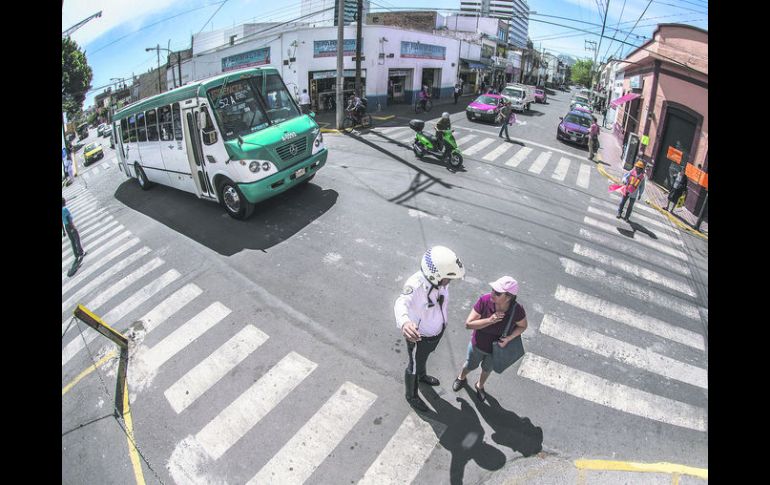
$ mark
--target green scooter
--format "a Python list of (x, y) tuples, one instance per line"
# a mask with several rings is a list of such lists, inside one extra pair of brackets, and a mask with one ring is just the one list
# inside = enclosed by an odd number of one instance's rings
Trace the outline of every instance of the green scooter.
[(446, 162), (451, 168), (455, 169), (460, 168), (463, 164), (463, 158), (453, 134), (453, 130), (445, 130), (443, 133), (443, 148), (438, 149), (436, 138), (423, 132), (425, 122), (418, 119), (414, 119), (409, 122), (409, 127), (416, 132), (415, 138), (412, 147), (416, 156), (421, 159), (427, 155), (432, 155), (441, 160)]

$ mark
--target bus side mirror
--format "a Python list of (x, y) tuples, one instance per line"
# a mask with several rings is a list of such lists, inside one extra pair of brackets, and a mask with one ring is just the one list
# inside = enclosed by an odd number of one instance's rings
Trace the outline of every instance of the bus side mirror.
[(206, 120), (206, 116), (205, 112), (201, 111), (200, 110), (197, 114), (198, 118), (198, 123), (199, 129), (204, 130), (206, 129), (206, 124), (207, 126)]

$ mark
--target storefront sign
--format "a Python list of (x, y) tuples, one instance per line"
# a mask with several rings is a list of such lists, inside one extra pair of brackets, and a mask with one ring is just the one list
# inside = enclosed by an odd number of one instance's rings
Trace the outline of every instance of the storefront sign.
[(671, 146), (668, 147), (667, 155), (666, 155), (668, 159), (678, 164), (681, 164), (683, 152)]
[(401, 41), (401, 58), (408, 58), (435, 59), (445, 60), (446, 47), (414, 42)]
[(697, 183), (706, 189), (708, 189), (708, 173), (701, 170), (697, 168), (692, 164), (686, 164), (685, 175), (691, 180)]
[(222, 72), (249, 67), (270, 64), (270, 47), (254, 50), (231, 56), (226, 57), (222, 59)]
[(410, 75), (411, 74), (411, 70), (389, 70), (388, 75), (390, 77), (405, 77)]
[[(337, 70), (332, 70), (328, 71), (312, 72), (312, 79), (316, 80), (321, 79), (335, 78), (337, 74)], [(343, 77), (355, 77), (355, 70), (343, 70)], [(362, 69), (361, 73), (361, 77), (364, 78), (366, 77), (366, 71)]]
[(649, 145), (649, 136), (643, 135), (641, 138), (640, 143), (645, 146)]
[[(337, 57), (337, 40), (325, 40), (323, 41), (314, 41), (314, 58), (323, 57)], [(343, 42), (343, 56), (354, 56), (356, 53), (356, 43), (355, 39), (345, 39)], [(363, 51), (363, 38), (362, 40), (362, 53)]]

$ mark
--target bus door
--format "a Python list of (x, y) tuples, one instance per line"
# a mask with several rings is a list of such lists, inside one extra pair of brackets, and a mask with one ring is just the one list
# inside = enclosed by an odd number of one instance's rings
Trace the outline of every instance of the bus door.
[(185, 138), (188, 143), (188, 158), (191, 168), (195, 185), (199, 196), (203, 198), (216, 199), (216, 193), (207, 172), (206, 162), (203, 150), (202, 136), (202, 132), (199, 128), (199, 120), (201, 108), (184, 109), (184, 122)]
[(126, 167), (126, 159), (123, 144), (123, 140), (121, 124), (120, 122), (113, 122), (113, 128), (111, 137), (114, 141), (115, 146), (115, 150), (117, 157), (118, 161), (118, 165), (121, 171), (127, 175), (130, 176), (128, 171)]

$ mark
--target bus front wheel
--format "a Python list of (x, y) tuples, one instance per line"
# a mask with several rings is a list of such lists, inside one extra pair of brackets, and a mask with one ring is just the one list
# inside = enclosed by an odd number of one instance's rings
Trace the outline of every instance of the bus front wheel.
[(229, 180), (225, 180), (220, 186), (220, 199), (228, 214), (232, 217), (239, 220), (245, 220), (253, 213), (255, 206), (246, 199), (236, 184)]

